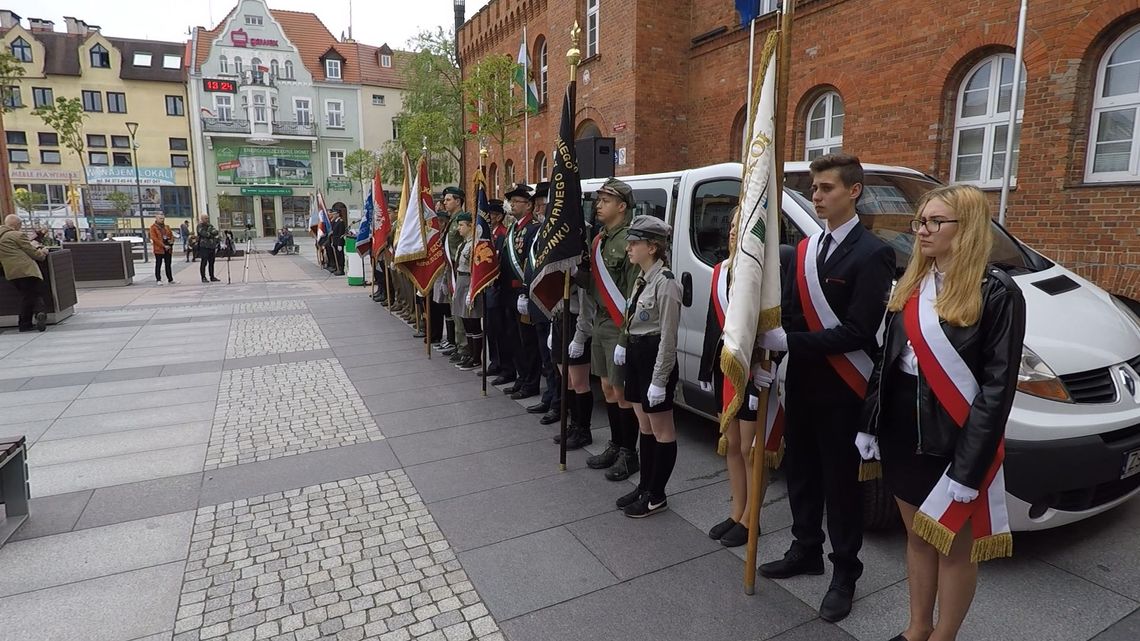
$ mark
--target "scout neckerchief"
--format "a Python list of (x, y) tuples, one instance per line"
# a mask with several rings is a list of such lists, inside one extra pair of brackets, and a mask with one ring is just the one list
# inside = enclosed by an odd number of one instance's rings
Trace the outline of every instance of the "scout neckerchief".
[(515, 281), (521, 281), (525, 280), (525, 273), (524, 266), (519, 257), (523, 252), (524, 248), (522, 246), (523, 238), (518, 236), (518, 232), (526, 227), (532, 221), (532, 213), (527, 213), (510, 229), (506, 241), (508, 261), (515, 274)]
[[(772, 469), (779, 467), (784, 451), (784, 424), (783, 401), (777, 387), (772, 390), (765, 418), (764, 453), (765, 464)], [(711, 292), (712, 303), (720, 331), (724, 331), (727, 308), (730, 276), (729, 260), (714, 265)], [(735, 396), (735, 389), (729, 377), (723, 377), (721, 405), (722, 414), (728, 407)], [(728, 448), (726, 439), (723, 448)]]
[[(949, 495), (949, 466), (922, 505), (914, 520), (915, 531), (944, 555), (948, 555), (955, 536), (968, 520), (971, 524), (974, 540), (970, 559), (975, 562), (1012, 555), (1012, 541), (1006, 505), (1003, 463), (1005, 439), (1001, 440), (979, 490), (978, 498), (968, 503), (955, 502)], [(936, 291), (935, 274), (931, 271), (912, 295), (903, 309), (904, 329), (915, 353), (919, 369), (939, 403), (959, 428), (965, 428), (973, 401), (980, 391), (976, 378), (942, 329), (935, 307)]]
[(614, 324), (619, 327), (623, 326), (626, 321), (622, 311), (628, 306), (627, 300), (614, 278), (609, 272), (602, 255), (602, 239), (608, 233), (604, 230), (598, 234), (593, 241), (592, 258), (594, 267), (592, 271), (598, 295), (602, 303)]
[[(841, 322), (830, 306), (823, 292), (819, 278), (817, 259), (820, 240), (824, 232), (820, 232), (801, 241), (797, 248), (797, 263), (799, 268), (796, 275), (800, 301), (809, 330), (815, 332), (840, 326)], [(867, 385), (873, 366), (871, 358), (862, 350), (856, 350), (842, 354), (830, 354), (825, 357), (843, 381), (861, 398), (865, 398)]]

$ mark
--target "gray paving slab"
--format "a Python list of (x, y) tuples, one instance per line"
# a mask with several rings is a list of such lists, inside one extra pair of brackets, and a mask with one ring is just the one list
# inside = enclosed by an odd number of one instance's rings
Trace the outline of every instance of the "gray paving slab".
[(92, 495), (91, 489), (77, 492), (32, 499), (29, 503), (29, 518), (13, 535), (9, 540), (10, 542), (68, 532), (74, 529), (79, 518)]
[(350, 380), (354, 382), (405, 376), (413, 373), (430, 372), (437, 372), (442, 370), (441, 364), (433, 360), (420, 359), (400, 362), (389, 366), (378, 366), (372, 365), (352, 367), (346, 367), (345, 370)]
[(519, 483), (432, 504), (428, 507), (452, 545), (459, 550), (468, 550), (583, 519), (613, 510), (613, 491), (618, 485), (604, 479), (601, 471), (582, 469), (523, 483)]
[(708, 538), (707, 534), (670, 511), (645, 519), (634, 519), (627, 517), (616, 509), (594, 517), (571, 523), (565, 526), (595, 557), (619, 579), (623, 581), (710, 553), (725, 549), (719, 543)]
[(289, 363), (334, 358), (335, 354), (330, 348), (320, 348), (318, 349), (309, 349), (301, 351), (286, 352), (278, 354), (280, 363)]
[(501, 624), (508, 637), (514, 641), (567, 641), (618, 638), (630, 641), (658, 641), (662, 639), (699, 639), (703, 641), (737, 641), (743, 639), (767, 639), (816, 618), (815, 612), (764, 579), (758, 579), (757, 596), (745, 596), (741, 587), (739, 561), (729, 553), (720, 551), (547, 608), (506, 621)]
[(115, 432), (173, 425), (214, 419), (216, 402), (202, 402), (123, 411), (112, 414), (101, 414), (89, 416), (58, 419), (44, 435), (43, 440), (50, 440)]
[(0, 598), (181, 560), (185, 557), (194, 523), (194, 511), (189, 511), (103, 527), (81, 530), (11, 543), (0, 549), (0, 566), (5, 568), (0, 575)]
[(498, 398), (493, 396), (476, 401), (442, 404), (415, 410), (387, 413), (376, 416), (376, 422), (380, 429), (386, 436), (390, 437), (479, 422), (523, 414), (524, 410), (512, 401), (500, 395)]
[(175, 391), (210, 385), (217, 385), (221, 375), (217, 372), (204, 372), (181, 375), (162, 375), (133, 381), (128, 387), (116, 382), (92, 383), (83, 390), (78, 398), (85, 399), (90, 398), (122, 395), (126, 389), (135, 394), (154, 392)]
[(1131, 614), (1113, 624), (1104, 631), (1092, 639), (1092, 641), (1135, 641), (1140, 638), (1140, 610), (1136, 610)]
[(68, 386), (73, 385), (86, 385), (92, 382), (98, 374), (97, 370), (89, 372), (80, 372), (68, 374), (62, 374), (50, 376), (36, 376), (28, 378), (20, 389), (36, 389)]
[(13, 437), (24, 436), (29, 449), (38, 442), (54, 422), (51, 420), (44, 420), (40, 421), (27, 421), (12, 425), (0, 426), (0, 436), (9, 436)]
[[(344, 367), (380, 366), (398, 368), (400, 363), (411, 361), (426, 360), (426, 348), (420, 347), (408, 347), (403, 349), (394, 349), (382, 354), (356, 354), (338, 357)], [(443, 359), (442, 363), (446, 363), (446, 359)], [(442, 357), (435, 355), (437, 359)]]
[(33, 496), (44, 496), (186, 474), (201, 471), (207, 448), (205, 443), (194, 445), (73, 462), (41, 467), (34, 464), (34, 460), (29, 460), (29, 473)]
[(174, 376), (207, 372), (218, 372), (222, 371), (224, 360), (220, 359), (195, 362), (172, 364), (167, 364), (162, 367), (161, 377)]
[(408, 466), (447, 459), (528, 442), (538, 441), (549, 445), (550, 451), (543, 453), (543, 458), (548, 460), (552, 452), (557, 458), (557, 447), (549, 440), (557, 431), (555, 426), (540, 426), (534, 415), (521, 414), (482, 422), (405, 435), (388, 440), (403, 465)]
[(31, 380), (30, 376), (29, 378), (22, 378), (0, 379), (0, 392), (14, 391), (20, 388)]
[(262, 355), (232, 358), (227, 358), (223, 364), (223, 371), (279, 364), (281, 362), (278, 354), (270, 354), (268, 355)]
[(202, 474), (197, 472), (188, 474), (98, 488), (91, 493), (74, 524), (75, 529), (96, 527), (197, 509), (202, 482)]
[(35, 447), (35, 461), (37, 466), (46, 466), (79, 461), (207, 443), (210, 435), (210, 422), (203, 421), (194, 423), (136, 430), (65, 439), (45, 441)]
[(366, 406), (374, 416), (383, 414), (431, 407), (441, 403), (458, 403), (462, 402), (479, 403), (488, 399), (482, 396), (481, 389), (470, 381), (459, 383), (452, 381), (438, 381), (433, 386), (423, 388), (415, 393), (400, 391), (364, 396), (363, 400)]
[(42, 402), (31, 405), (22, 405), (6, 408), (0, 415), (0, 430), (12, 426), (18, 426), (28, 421), (57, 419), (67, 408), (71, 404), (71, 400), (56, 402)]
[(218, 395), (218, 383), (211, 383), (207, 385), (168, 392), (135, 393), (128, 384), (122, 386), (120, 395), (80, 399), (74, 401), (61, 416), (67, 418), (133, 410), (145, 408), (164, 407), (183, 404), (215, 401)]
[(855, 641), (855, 638), (836, 625), (825, 622), (820, 619), (815, 619), (773, 637), (768, 641)]
[(385, 440), (351, 446), (347, 446), (209, 471), (204, 474), (200, 501), (202, 505), (216, 504), (274, 492), (344, 479), (399, 468), (399, 463)]
[(25, 641), (53, 641), (81, 639), (85, 641), (119, 641), (144, 637), (168, 629), (176, 611), (184, 561), (175, 562), (4, 598), (0, 600), (0, 621), (4, 622), (5, 637)]
[(10, 408), (28, 405), (36, 405), (47, 402), (62, 402), (76, 399), (84, 389), (84, 385), (71, 385), (71, 386), (51, 388), (14, 391), (0, 393), (0, 413), (5, 413)]
[(98, 383), (109, 382), (125, 381), (150, 378), (160, 376), (163, 366), (151, 364), (139, 366), (127, 366), (111, 368), (120, 359), (115, 359), (108, 365), (108, 369), (97, 374), (94, 381)]
[(173, 628), (159, 633), (138, 638), (130, 641), (171, 641), (173, 634)]
[[(530, 442), (498, 449), (475, 453), (451, 459), (407, 467), (406, 471), (412, 480), (424, 501), (428, 503), (474, 493), (493, 488), (560, 474), (557, 450), (547, 440)], [(585, 468), (586, 454), (580, 450), (567, 453), (567, 470), (576, 470)]]
[(354, 385), (361, 396), (366, 398), (372, 396), (412, 391), (416, 392), (425, 391), (429, 388), (450, 384), (466, 384), (471, 382), (473, 376), (468, 372), (460, 372), (452, 367), (453, 371), (432, 371), (408, 373), (401, 376), (395, 376), (383, 378), (353, 380)]
[(87, 361), (69, 364), (44, 365), (36, 364), (28, 364), (22, 359), (17, 366), (6, 362), (0, 369), (0, 379), (35, 377), (43, 377), (103, 370), (108, 365), (108, 360), (95, 361), (91, 362)]
[[(670, 509), (703, 532), (707, 532), (712, 527), (731, 515), (731, 492), (728, 481), (722, 481), (717, 483), (669, 496)], [(781, 477), (771, 480), (764, 497), (764, 502), (761, 511), (761, 531), (768, 534), (790, 527), (792, 523), (791, 510), (787, 500), (786, 485)]]
[(619, 581), (565, 528), (558, 527), (461, 553), (459, 559), (491, 612), (500, 622), (615, 584)]

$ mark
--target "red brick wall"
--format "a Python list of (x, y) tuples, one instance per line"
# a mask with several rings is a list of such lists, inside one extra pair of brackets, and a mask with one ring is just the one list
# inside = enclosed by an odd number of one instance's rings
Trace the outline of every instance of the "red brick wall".
[[(844, 147), (868, 162), (907, 165), (949, 180), (955, 105), (959, 84), (971, 66), (987, 55), (1014, 50), (1018, 3), (938, 2), (931, 0), (800, 0), (794, 32), (787, 158), (802, 159), (806, 110), (824, 89), (837, 89), (845, 102)], [(1013, 232), (1044, 253), (1112, 291), (1140, 300), (1139, 184), (1084, 184), (1092, 89), (1100, 56), (1119, 33), (1140, 23), (1140, 0), (1072, 0), (1064, 3), (1034, 3), (1030, 5), (1025, 58), (1027, 87), (1017, 188), (1011, 195), (1008, 224)], [(673, 170), (736, 159), (739, 144), (732, 132), (746, 99), (748, 37), (725, 0), (602, 0), (601, 55), (580, 67), (590, 71), (590, 83), (579, 82), (578, 121), (589, 118), (627, 150), (627, 166), (617, 168), (619, 175)], [(524, 16), (532, 45), (541, 32), (550, 43), (550, 105), (530, 122), (530, 157), (552, 146), (568, 70), (564, 62), (568, 28), (576, 18), (585, 27), (584, 0), (561, 2), (542, 0), (495, 0), (461, 30), (461, 52), (476, 58), (490, 51), (516, 53)], [(757, 50), (775, 21), (770, 15), (757, 23)], [(725, 25), (727, 32), (693, 46), (691, 39)], [(521, 136), (506, 156), (522, 158)], [(614, 124), (625, 122), (625, 132), (613, 132)]]

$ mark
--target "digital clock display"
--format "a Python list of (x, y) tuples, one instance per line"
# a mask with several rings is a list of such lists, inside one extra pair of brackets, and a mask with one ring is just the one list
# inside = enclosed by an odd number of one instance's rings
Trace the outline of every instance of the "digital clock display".
[(236, 93), (237, 89), (236, 83), (230, 80), (210, 79), (203, 79), (203, 90), (207, 92)]

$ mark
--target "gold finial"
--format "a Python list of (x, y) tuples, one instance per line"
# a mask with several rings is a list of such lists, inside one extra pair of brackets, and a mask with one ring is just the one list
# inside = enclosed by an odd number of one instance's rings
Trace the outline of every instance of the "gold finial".
[(428, 140), (427, 136), (422, 136), (422, 147), (421, 149), (423, 154), (425, 155), (428, 153), (427, 140)]
[(570, 67), (570, 78), (571, 82), (576, 81), (576, 72), (581, 59), (581, 53), (578, 46), (581, 30), (576, 20), (570, 31), (571, 47), (567, 52), (566, 56)]
[(479, 150), (479, 156), (483, 159), (484, 163), (489, 155), (489, 150), (485, 147), (481, 147)]

